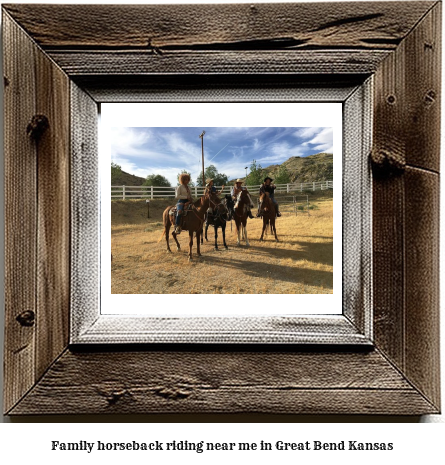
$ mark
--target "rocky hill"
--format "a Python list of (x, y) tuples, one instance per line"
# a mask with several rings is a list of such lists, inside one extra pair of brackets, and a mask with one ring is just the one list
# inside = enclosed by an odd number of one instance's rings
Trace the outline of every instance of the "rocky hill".
[[(333, 155), (326, 153), (320, 153), (304, 157), (293, 157), (282, 163), (287, 169), (291, 178), (291, 182), (295, 182), (299, 183), (329, 180), (333, 180)], [(264, 174), (272, 177), (279, 169), (280, 165), (271, 165), (263, 170)]]
[[(333, 179), (333, 154), (325, 153), (317, 153), (319, 154), (310, 155), (306, 157), (292, 157), (282, 163), (287, 169), (290, 175), (291, 182), (301, 183), (323, 181)], [(268, 175), (273, 178), (274, 178), (281, 164), (275, 164), (262, 169), (262, 174), (265, 178)], [(235, 180), (231, 180), (230, 183)]]
[(144, 183), (145, 179), (146, 178), (136, 176), (128, 173), (124, 171), (121, 171), (121, 175), (117, 177), (115, 181), (111, 184), (113, 185), (122, 186), (122, 185), (131, 186), (140, 186)]

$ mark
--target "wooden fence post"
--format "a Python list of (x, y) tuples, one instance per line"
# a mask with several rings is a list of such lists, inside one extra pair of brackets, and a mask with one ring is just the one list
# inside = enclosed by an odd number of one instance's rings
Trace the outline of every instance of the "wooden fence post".
[(126, 198), (125, 191), (125, 185), (122, 186), (123, 200), (127, 199)]
[(150, 191), (151, 191), (150, 194), (152, 200), (154, 198), (153, 191), (153, 187), (152, 185)]

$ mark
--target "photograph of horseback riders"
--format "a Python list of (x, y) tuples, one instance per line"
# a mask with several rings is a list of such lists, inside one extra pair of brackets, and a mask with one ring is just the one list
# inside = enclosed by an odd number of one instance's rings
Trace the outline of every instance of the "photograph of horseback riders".
[[(333, 126), (230, 127), (222, 126), (165, 127), (115, 127), (110, 132), (111, 158), (111, 294), (332, 294), (334, 287), (334, 172), (338, 169), (341, 176), (341, 152), (335, 151)], [(336, 237), (341, 250), (341, 224)]]

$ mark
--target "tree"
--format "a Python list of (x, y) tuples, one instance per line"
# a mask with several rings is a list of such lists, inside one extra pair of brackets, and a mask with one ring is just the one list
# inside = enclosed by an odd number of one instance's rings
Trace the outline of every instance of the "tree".
[(245, 181), (246, 185), (250, 186), (259, 185), (263, 183), (263, 169), (260, 164), (257, 164), (256, 160), (253, 160), (251, 165), (250, 166), (250, 171)]
[[(205, 169), (205, 173), (204, 174), (206, 179), (210, 178), (214, 180), (214, 185), (217, 186), (227, 185), (228, 181), (228, 177), (226, 174), (220, 173), (218, 171), (214, 165), (210, 165)], [(203, 185), (202, 178), (202, 172), (198, 175), (197, 182), (197, 186), (202, 186), (206, 184), (204, 183)]]
[(290, 175), (285, 165), (280, 165), (278, 170), (275, 175), (274, 182), (274, 184), (286, 184), (290, 183)]
[(163, 176), (158, 174), (157, 175), (153, 174), (146, 176), (146, 179), (143, 184), (145, 186), (156, 186), (167, 187), (171, 187), (171, 185), (169, 181)]
[(119, 183), (122, 173), (122, 171), (121, 166), (113, 162), (111, 162), (111, 183), (112, 185), (117, 184)]
[(188, 174), (190, 177), (190, 181), (188, 185), (193, 188), (194, 184), (192, 181), (191, 175), (187, 170), (183, 169), (179, 174), (178, 172), (177, 179), (177, 183), (179, 186), (179, 178), (181, 174)]

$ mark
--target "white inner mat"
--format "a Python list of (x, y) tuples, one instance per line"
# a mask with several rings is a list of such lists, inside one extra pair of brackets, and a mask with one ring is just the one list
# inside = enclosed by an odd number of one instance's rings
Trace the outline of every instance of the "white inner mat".
[[(102, 104), (99, 132), (99, 153), (101, 196), (101, 314), (161, 316), (210, 316), (297, 315), (333, 315), (342, 314), (342, 103), (146, 103), (120, 104)], [(333, 128), (334, 187), (333, 276), (333, 294), (242, 294), (238, 295), (228, 294), (111, 294), (111, 211), (110, 194), (111, 130), (120, 127), (329, 127)]]

